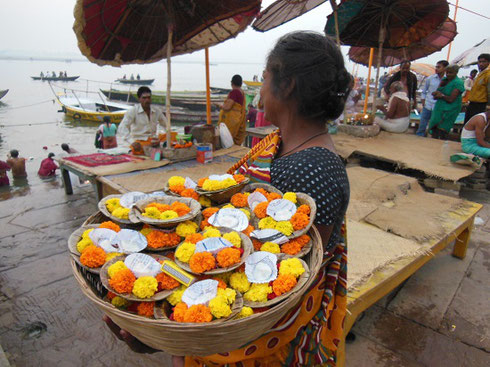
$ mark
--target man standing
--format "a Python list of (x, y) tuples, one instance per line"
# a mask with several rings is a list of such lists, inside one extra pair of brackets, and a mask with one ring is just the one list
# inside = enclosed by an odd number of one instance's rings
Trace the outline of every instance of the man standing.
[(490, 105), (490, 68), (488, 67), (490, 63), (490, 54), (480, 54), (478, 58), (478, 65), (479, 73), (474, 81), (474, 85), (468, 95), (469, 105), (467, 106), (464, 123), (466, 123), (470, 118), (479, 113), (485, 112)]
[(427, 125), (431, 117), (432, 111), (436, 102), (432, 94), (432, 93), (436, 91), (441, 81), (444, 76), (446, 68), (449, 63), (445, 60), (441, 60), (436, 63), (435, 69), (436, 73), (428, 77), (426, 81), (421, 95), (423, 108), (420, 117), (420, 122), (416, 135), (424, 137), (426, 135), (426, 131)]
[(12, 175), (14, 179), (19, 178), (23, 178), (27, 177), (27, 175), (25, 167), (25, 163), (26, 159), (21, 157), (19, 157), (19, 153), (16, 149), (12, 149), (14, 150), (11, 150), (8, 156), (7, 163), (10, 167), (12, 171)]
[(140, 103), (127, 111), (117, 131), (118, 141), (130, 144), (132, 153), (136, 155), (144, 155), (143, 147), (159, 141), (157, 131), (159, 124), (164, 130), (167, 121), (166, 117), (161, 110), (151, 105), (151, 91), (147, 86), (143, 86), (138, 89), (137, 94)]
[(390, 87), (393, 82), (397, 81), (401, 81), (405, 88), (405, 90), (411, 102), (413, 110), (417, 108), (416, 94), (417, 86), (417, 79), (415, 74), (410, 71), (411, 64), (410, 61), (403, 61), (400, 65), (400, 70), (392, 75), (384, 87), (385, 92), (388, 96), (390, 93)]

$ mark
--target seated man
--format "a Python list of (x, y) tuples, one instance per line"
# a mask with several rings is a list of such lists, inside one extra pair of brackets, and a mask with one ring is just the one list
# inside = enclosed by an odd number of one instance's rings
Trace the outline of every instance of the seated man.
[(490, 123), (490, 110), (473, 116), (466, 124), (463, 129), (461, 135), (461, 143), (463, 152), (476, 155), (485, 158), (490, 158), (490, 136), (490, 129), (488, 128)]
[(404, 133), (408, 128), (410, 120), (410, 101), (404, 89), (403, 84), (399, 81), (392, 83), (389, 89), (390, 95), (387, 109), (383, 104), (376, 107), (385, 113), (385, 119), (377, 117), (375, 118), (374, 122), (380, 125), (381, 129), (395, 133)]
[(55, 176), (55, 172), (58, 167), (56, 163), (54, 162), (53, 157), (55, 156), (54, 153), (49, 153), (47, 158), (43, 159), (41, 163), (40, 167), (38, 171), (38, 175), (42, 178), (46, 178), (50, 177)]
[(27, 177), (26, 169), (25, 167), (25, 163), (26, 159), (21, 157), (19, 157), (19, 153), (18, 150), (14, 149), (12, 150), (11, 150), (8, 156), (7, 163), (10, 167), (12, 171), (12, 175), (14, 179), (17, 178), (23, 178)]

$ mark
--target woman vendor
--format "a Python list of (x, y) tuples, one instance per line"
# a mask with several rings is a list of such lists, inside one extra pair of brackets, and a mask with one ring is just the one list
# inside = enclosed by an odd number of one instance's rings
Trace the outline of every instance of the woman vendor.
[(462, 131), (461, 136), (461, 143), (463, 152), (476, 155), (485, 158), (490, 158), (490, 131), (489, 127), (490, 123), (490, 110), (487, 111), (474, 116), (467, 122)]
[[(324, 365), (335, 366), (337, 347), (343, 335), (343, 322), (346, 312), (346, 280), (347, 262), (343, 223), (349, 200), (349, 183), (345, 168), (337, 154), (326, 124), (327, 120), (334, 120), (342, 113), (349, 90), (350, 76), (345, 68), (342, 54), (333, 40), (318, 33), (302, 31), (290, 33), (280, 38), (268, 56), (261, 93), (265, 111), (265, 118), (280, 128), (266, 137), (228, 171), (247, 174), (253, 182), (268, 182), (282, 191), (305, 192), (316, 200), (317, 210), (315, 224), (321, 234), (324, 250), (324, 262), (315, 280), (305, 293), (301, 302), (290, 311), (274, 329), (243, 348), (226, 353), (200, 357), (173, 357), (174, 366), (309, 366)], [(149, 353), (149, 349), (105, 317), (105, 321), (114, 332), (128, 343), (133, 350)]]
[(103, 149), (107, 149), (116, 148), (117, 146), (117, 141), (116, 137), (117, 127), (114, 123), (111, 123), (111, 120), (109, 116), (104, 116), (103, 120), (103, 124), (99, 126), (99, 130), (101, 131), (102, 139), (102, 147)]
[(221, 107), (219, 118), (219, 123), (225, 123), (233, 138), (234, 144), (241, 145), (245, 139), (246, 131), (246, 110), (245, 95), (241, 88), (242, 82), (242, 77), (239, 75), (233, 75), (231, 82), (232, 91), (228, 94), (227, 98)]

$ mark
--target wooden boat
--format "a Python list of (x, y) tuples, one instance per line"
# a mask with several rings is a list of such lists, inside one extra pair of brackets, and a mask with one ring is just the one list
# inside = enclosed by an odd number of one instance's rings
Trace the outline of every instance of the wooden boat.
[(0, 99), (1, 99), (8, 93), (9, 89), (5, 89), (7, 90), (0, 90)]
[(44, 77), (36, 76), (32, 76), (30, 77), (34, 80), (51, 81), (63, 81), (65, 82), (70, 81), (74, 81), (80, 77), (81, 76), (76, 76), (58, 77)]
[(116, 82), (123, 84), (138, 85), (151, 85), (154, 81), (156, 79), (126, 79), (118, 78), (120, 79), (116, 79)]
[(108, 115), (111, 119), (111, 122), (116, 123), (120, 123), (124, 115), (131, 106), (112, 102), (97, 101), (84, 98), (80, 98), (68, 96), (55, 96), (63, 109), (59, 112), (63, 112), (71, 118), (98, 122), (102, 122), (104, 117)]

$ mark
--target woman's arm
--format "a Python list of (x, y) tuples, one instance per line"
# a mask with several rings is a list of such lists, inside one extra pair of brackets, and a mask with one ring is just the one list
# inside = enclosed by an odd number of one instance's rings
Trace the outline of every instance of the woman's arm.
[(229, 111), (233, 107), (234, 101), (231, 99), (229, 98), (225, 100), (225, 101), (221, 107), (224, 111)]
[(453, 89), (450, 95), (446, 95), (439, 91), (434, 92), (433, 95), (435, 99), (441, 99), (447, 102), (448, 103), (452, 103), (458, 97), (461, 92), (459, 89), (455, 88), (456, 89)]

